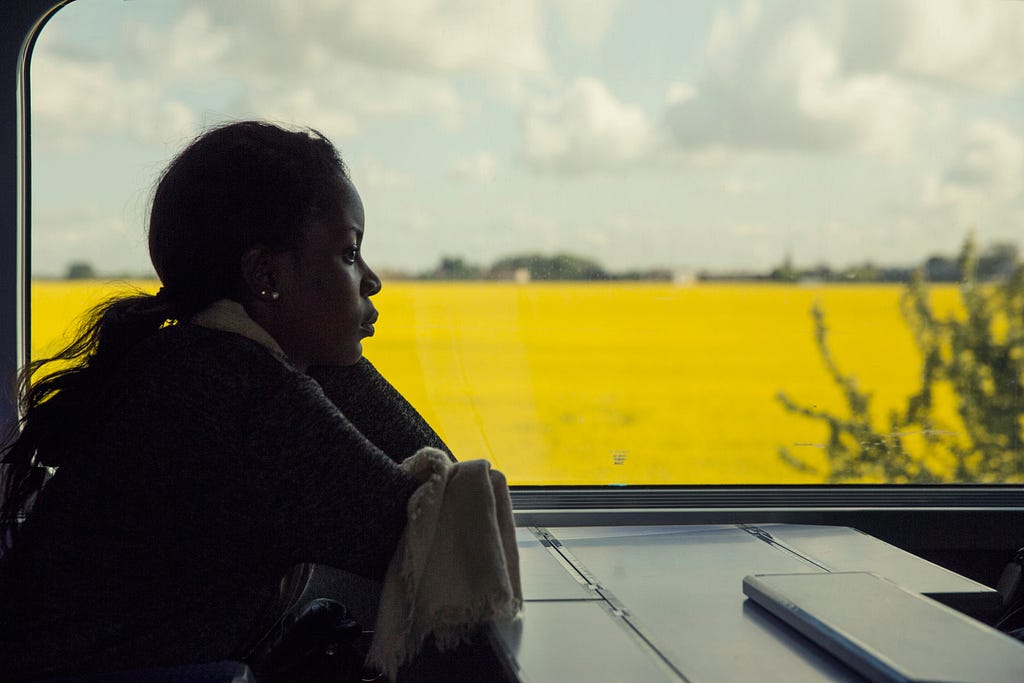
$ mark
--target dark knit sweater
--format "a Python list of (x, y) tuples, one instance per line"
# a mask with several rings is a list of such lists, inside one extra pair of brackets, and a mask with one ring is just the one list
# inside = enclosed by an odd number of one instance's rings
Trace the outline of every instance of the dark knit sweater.
[(134, 350), (97, 401), (96, 417), (87, 433), (78, 434), (80, 448), (47, 484), (14, 547), (0, 561), (0, 679), (218, 660), (236, 654), (261, 608), (275, 598), (280, 577), (295, 563), (315, 561), (371, 577), (382, 577), (406, 520), (406, 502), (417, 484), (395, 464), (425, 445), (444, 446), (418, 414), (365, 360), (349, 368), (318, 368), (302, 375), (282, 357), (246, 337), (189, 324), (166, 328)]

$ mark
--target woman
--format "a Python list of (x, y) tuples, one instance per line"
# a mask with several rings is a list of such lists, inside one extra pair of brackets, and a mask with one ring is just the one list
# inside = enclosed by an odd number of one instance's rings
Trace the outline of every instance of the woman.
[[(371, 300), (382, 284), (363, 259), (364, 214), (360, 199), (333, 145), (319, 133), (292, 132), (261, 122), (239, 122), (214, 129), (199, 137), (169, 165), (155, 191), (149, 225), (149, 254), (163, 286), (157, 294), (117, 298), (99, 307), (78, 338), (54, 358), (32, 363), (21, 378), (22, 421), (3, 449), (2, 556), (0, 560), (0, 671), (5, 679), (169, 665), (241, 657), (254, 641), (261, 611), (275, 602), (281, 577), (296, 563), (318, 562), (375, 578), (382, 576), (406, 522), (406, 503), (419, 482), (396, 464), (424, 445), (444, 448), (439, 437), (362, 356), (361, 339), (373, 335), (377, 314)], [(61, 368), (32, 383), (32, 374), (53, 367)]]

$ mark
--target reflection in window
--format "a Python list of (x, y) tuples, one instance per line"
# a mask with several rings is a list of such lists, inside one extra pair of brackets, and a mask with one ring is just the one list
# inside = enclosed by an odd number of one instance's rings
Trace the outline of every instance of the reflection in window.
[[(683, 2), (315, 2), (79, 0), (60, 11), (41, 35), (33, 60), (33, 355), (50, 350), (68, 318), (112, 287), (107, 280), (151, 280), (143, 232), (148, 194), (164, 162), (201, 128), (229, 118), (257, 117), (316, 127), (338, 142), (367, 206), (367, 258), (385, 278), (379, 330), (366, 352), (436, 426), (460, 457), (490, 457), (518, 484), (627, 484), (1020, 481), (1024, 476), (1021, 436), (1024, 297), (1017, 248), (1024, 208), (1024, 58), (1024, 5), (996, 0), (847, 0)], [(911, 284), (917, 268), (929, 282)]]

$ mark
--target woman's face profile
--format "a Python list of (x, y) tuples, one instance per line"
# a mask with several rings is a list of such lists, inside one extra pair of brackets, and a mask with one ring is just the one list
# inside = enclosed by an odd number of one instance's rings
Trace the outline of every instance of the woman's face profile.
[(381, 290), (381, 281), (363, 259), (361, 250), (365, 227), (364, 209), (358, 192), (348, 180), (341, 179), (343, 203), (337, 214), (305, 227), (300, 245), (282, 259), (278, 279), (279, 299), (274, 302), (276, 329), (271, 332), (291, 360), (302, 370), (314, 365), (351, 365), (362, 356), (362, 339), (373, 335), (377, 312), (369, 298)]

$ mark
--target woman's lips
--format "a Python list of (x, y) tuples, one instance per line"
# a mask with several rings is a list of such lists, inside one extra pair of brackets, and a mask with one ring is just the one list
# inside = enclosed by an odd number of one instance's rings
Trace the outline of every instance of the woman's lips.
[(379, 316), (378, 312), (375, 309), (364, 321), (361, 326), (361, 330), (368, 336), (373, 336), (375, 332), (375, 328), (374, 326)]

